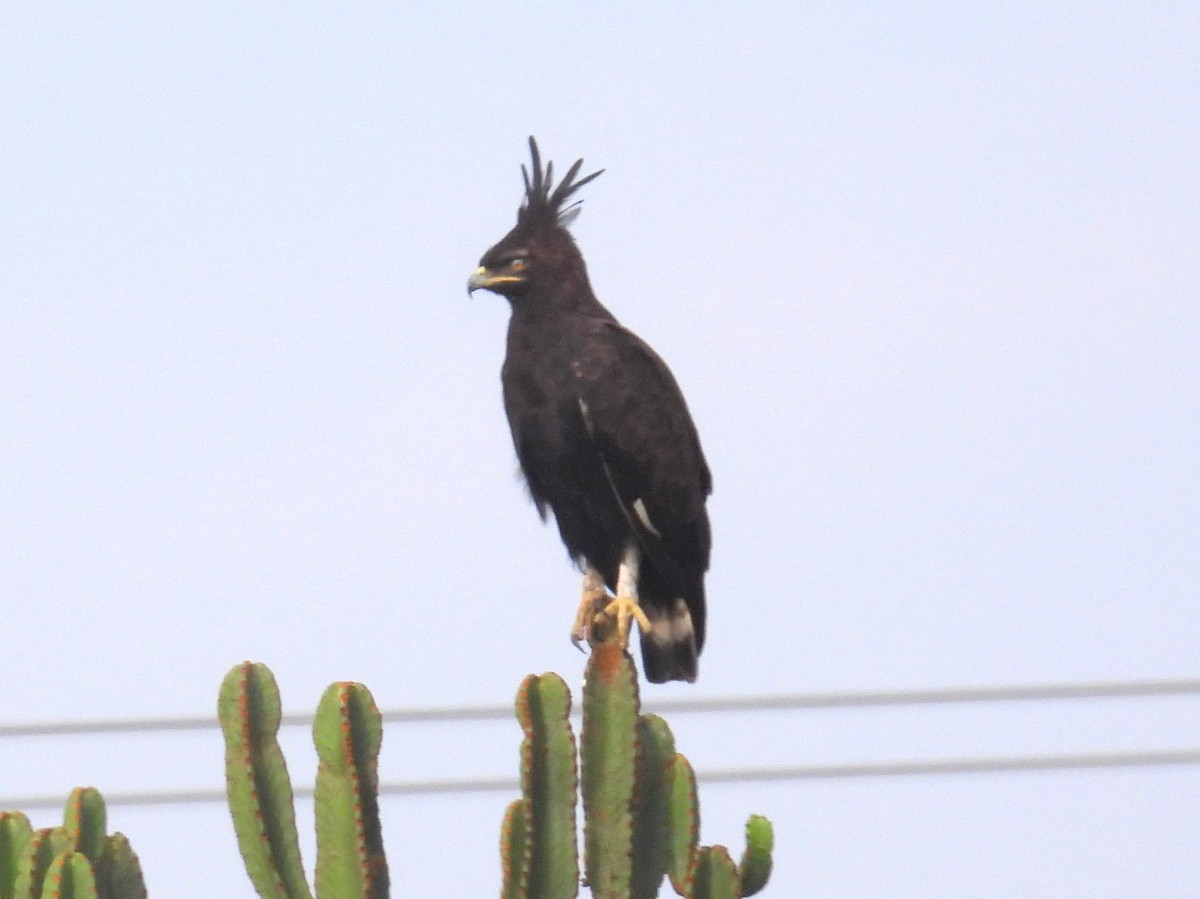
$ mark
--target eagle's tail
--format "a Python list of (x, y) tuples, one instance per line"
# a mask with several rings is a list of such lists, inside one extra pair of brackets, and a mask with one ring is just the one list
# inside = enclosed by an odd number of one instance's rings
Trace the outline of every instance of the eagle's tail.
[(671, 599), (655, 595), (655, 591), (645, 589), (649, 585), (643, 582), (640, 592), (639, 603), (650, 622), (650, 630), (641, 632), (641, 646), (644, 674), (650, 682), (659, 683), (675, 680), (694, 682), (698, 675), (698, 658), (704, 640), (704, 604), (703, 585), (699, 585), (699, 592), (690, 598), (678, 597)]

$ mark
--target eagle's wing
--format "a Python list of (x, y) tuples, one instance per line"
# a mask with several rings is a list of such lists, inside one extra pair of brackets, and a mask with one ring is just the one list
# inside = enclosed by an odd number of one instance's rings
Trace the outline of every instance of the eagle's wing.
[(614, 321), (598, 321), (588, 334), (572, 363), (580, 408), (589, 433), (604, 463), (612, 484), (645, 552), (666, 571), (677, 568), (691, 576), (702, 575), (708, 566), (711, 539), (704, 505), (712, 486), (711, 475), (703, 455), (695, 427), (677, 383), (663, 360), (640, 338)]

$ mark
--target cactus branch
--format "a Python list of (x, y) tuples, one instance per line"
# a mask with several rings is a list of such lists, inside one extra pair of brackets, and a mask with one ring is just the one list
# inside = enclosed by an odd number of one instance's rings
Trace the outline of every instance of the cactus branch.
[(246, 662), (234, 667), (222, 682), (218, 703), (218, 712), (225, 739), (227, 796), (239, 845), (248, 874), (260, 896), (287, 899), (312, 899), (303, 871), (294, 816), (293, 793), (285, 761), (276, 737), (282, 716), (278, 688), (270, 671), (263, 664)]
[(629, 895), (632, 875), (632, 806), (636, 757), (636, 733), (639, 705), (634, 664), (630, 655), (615, 643), (594, 644), (585, 672), (583, 692), (583, 720), (581, 758), (584, 814), (585, 867), (587, 879), (596, 899), (623, 899)]
[(556, 673), (539, 676), (530, 675), (521, 683), (516, 700), (517, 717), (524, 732), (521, 748), (521, 787), (529, 812), (527, 827), (530, 845), (528, 851), (538, 861), (529, 867), (528, 894), (532, 899), (558, 899), (577, 896), (579, 875), (575, 812), (577, 789), (576, 745), (569, 721), (570, 695), (565, 683)]
[(319, 757), (315, 800), (318, 847), (316, 886), (318, 896), (344, 899), (385, 899), (389, 894), (389, 876), (379, 819), (377, 762), (382, 740), (382, 718), (367, 687), (356, 683), (335, 683), (326, 689), (317, 710), (312, 733)]

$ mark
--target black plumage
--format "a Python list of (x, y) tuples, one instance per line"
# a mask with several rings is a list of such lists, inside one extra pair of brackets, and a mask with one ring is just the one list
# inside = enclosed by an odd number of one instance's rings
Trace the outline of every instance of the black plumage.
[[(543, 518), (552, 510), (568, 553), (585, 569), (585, 601), (606, 605), (599, 580), (616, 593), (635, 593), (646, 620), (640, 620), (643, 666), (650, 681), (694, 680), (705, 635), (704, 576), (709, 564), (711, 537), (705, 504), (712, 479), (683, 396), (666, 364), (644, 341), (623, 326), (594, 296), (582, 255), (567, 228), (580, 204), (566, 201), (601, 172), (576, 179), (583, 161), (577, 161), (555, 187), (552, 162), (543, 169), (537, 145), (531, 137), (532, 168), (524, 169), (525, 194), (515, 228), (484, 254), (469, 283), (470, 289), (485, 288), (505, 296), (512, 307), (502, 379), (504, 402), (518, 459), (532, 498)], [(582, 609), (573, 635), (579, 640), (591, 620), (591, 606)]]

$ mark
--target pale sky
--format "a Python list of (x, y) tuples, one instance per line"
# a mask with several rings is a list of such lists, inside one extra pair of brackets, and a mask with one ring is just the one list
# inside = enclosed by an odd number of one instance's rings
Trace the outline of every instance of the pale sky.
[[(246, 657), (272, 667), (289, 711), (311, 711), (331, 680), (362, 680), (385, 708), (509, 703), (525, 673), (557, 670), (577, 689), (584, 659), (567, 640), (580, 585), (552, 527), (541, 526), (519, 480), (498, 390), (507, 304), (464, 286), (479, 257), (514, 221), (529, 133), (561, 171), (579, 156), (607, 173), (587, 187), (575, 231), (600, 299), (669, 361), (694, 413), (715, 479), (709, 637), (697, 685), (645, 686), (645, 700), (1196, 677), (1200, 627), (1200, 11), (1195, 4), (591, 4), (293, 5), (181, 4), (7, 4), (0, 13), (0, 594), (5, 609), (1, 723), (212, 714), (221, 676)], [(746, 814), (772, 817), (778, 845), (773, 897), (1200, 896), (1200, 781), (1195, 767), (704, 785), (703, 769), (1200, 748), (1196, 698), (672, 717), (680, 747), (701, 771), (702, 838), (740, 851)], [(0, 797), (62, 796), (81, 783), (109, 792), (221, 787), (221, 743), (217, 734), (0, 739)], [(493, 896), (499, 891), (498, 827), (508, 794), (384, 800), (384, 836), (396, 895)], [(155, 897), (251, 896), (224, 806), (111, 806), (109, 827), (129, 835)], [(519, 729), (515, 724), (387, 727), (380, 772), (386, 781), (516, 775)], [(306, 732), (285, 736), (293, 780), (311, 783), (315, 762)], [(310, 804), (298, 809), (312, 864)]]

